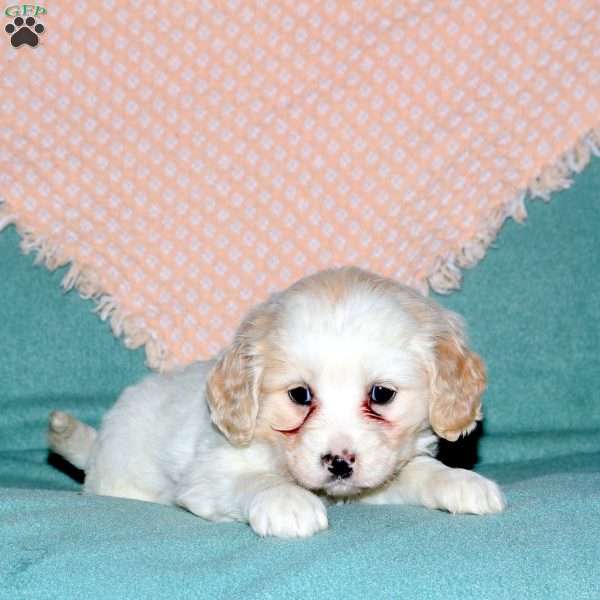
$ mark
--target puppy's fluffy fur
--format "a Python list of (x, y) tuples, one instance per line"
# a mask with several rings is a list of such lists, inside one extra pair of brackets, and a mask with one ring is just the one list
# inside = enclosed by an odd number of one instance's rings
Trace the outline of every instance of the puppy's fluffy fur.
[(304, 279), (255, 308), (242, 323), (232, 343), (215, 360), (199, 362), (173, 375), (152, 375), (124, 391), (97, 431), (64, 413), (54, 412), (50, 420), (50, 446), (86, 473), (84, 492), (180, 505), (203, 518), (218, 521), (238, 520), (248, 522), (257, 534), (290, 537), (308, 536), (327, 527), (326, 501), (343, 499), (371, 503), (413, 503), (457, 513), (491, 513), (503, 510), (504, 500), (498, 485), (471, 471), (448, 468), (435, 459), (436, 435), (452, 441), (472, 430), (481, 415), (480, 398), (486, 384), (482, 360), (467, 348), (460, 318), (400, 284), (353, 267), (325, 271)]

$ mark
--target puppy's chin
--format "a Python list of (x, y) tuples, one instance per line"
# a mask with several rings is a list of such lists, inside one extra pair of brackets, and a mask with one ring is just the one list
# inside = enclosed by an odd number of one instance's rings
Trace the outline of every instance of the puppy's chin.
[(361, 485), (351, 479), (333, 479), (318, 477), (313, 479), (299, 476), (299, 474), (295, 473), (291, 470), (295, 480), (301, 486), (315, 492), (323, 492), (327, 495), (332, 497), (339, 498), (355, 496), (368, 490), (370, 486)]
[(355, 496), (366, 491), (367, 488), (354, 484), (350, 481), (344, 480), (335, 480), (324, 485), (322, 489), (329, 496), (339, 498)]

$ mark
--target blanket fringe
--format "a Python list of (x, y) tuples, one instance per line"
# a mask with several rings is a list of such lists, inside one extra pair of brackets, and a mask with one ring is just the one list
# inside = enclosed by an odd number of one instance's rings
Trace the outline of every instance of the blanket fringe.
[[(149, 328), (142, 317), (124, 312), (115, 298), (104, 290), (100, 275), (91, 268), (72, 261), (57, 243), (22, 228), (17, 221), (17, 215), (11, 212), (7, 202), (0, 200), (0, 231), (10, 224), (15, 224), (22, 239), (21, 248), (25, 255), (35, 251), (35, 264), (44, 264), (50, 271), (70, 263), (69, 269), (61, 282), (65, 292), (76, 288), (82, 298), (92, 300), (96, 303), (95, 311), (103, 321), (108, 321), (115, 336), (121, 337), (126, 348), (135, 349), (145, 345), (146, 363), (150, 368), (161, 371), (173, 369), (177, 366), (157, 334)], [(572, 175), (582, 171), (593, 156), (600, 156), (600, 127), (587, 133), (576, 145), (555, 163), (543, 169), (542, 173), (532, 181), (526, 190), (520, 192), (491, 215), (485, 228), (463, 246), (459, 253), (440, 257), (427, 277), (428, 286), (438, 293), (447, 294), (460, 287), (462, 279), (462, 270), (476, 265), (484, 256), (488, 247), (492, 244), (505, 221), (509, 217), (520, 223), (528, 217), (524, 199), (528, 196), (549, 201), (552, 192), (567, 188), (572, 184)]]
[(447, 294), (460, 288), (462, 280), (462, 270), (476, 265), (484, 256), (488, 247), (492, 244), (505, 221), (509, 217), (522, 224), (527, 217), (525, 202), (526, 197), (540, 198), (547, 202), (553, 192), (571, 187), (573, 175), (581, 172), (588, 164), (592, 156), (600, 156), (600, 126), (590, 131), (578, 141), (572, 149), (564, 154), (553, 164), (548, 166), (531, 182), (526, 190), (520, 192), (503, 206), (499, 207), (490, 217), (483, 231), (467, 242), (457, 254), (450, 254), (439, 258), (427, 280), (431, 289), (441, 294)]

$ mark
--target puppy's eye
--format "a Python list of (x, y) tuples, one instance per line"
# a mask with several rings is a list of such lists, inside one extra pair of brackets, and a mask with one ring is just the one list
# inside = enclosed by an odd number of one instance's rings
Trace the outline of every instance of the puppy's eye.
[(300, 386), (292, 389), (288, 390), (288, 395), (291, 400), (295, 403), (300, 405), (307, 406), (311, 404), (312, 398), (312, 393), (309, 387)]
[(390, 388), (383, 386), (377, 385), (373, 385), (369, 393), (371, 403), (378, 405), (384, 405), (390, 403), (394, 398), (396, 394), (396, 391)]

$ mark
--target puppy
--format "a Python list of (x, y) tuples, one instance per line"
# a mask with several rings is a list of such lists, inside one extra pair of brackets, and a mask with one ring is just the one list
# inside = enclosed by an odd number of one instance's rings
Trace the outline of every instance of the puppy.
[(472, 471), (448, 468), (434, 458), (437, 436), (453, 441), (472, 430), (481, 415), (480, 399), (485, 386), (485, 370), (481, 359), (467, 348), (461, 318), (407, 287), (357, 268), (338, 268), (308, 276), (254, 309), (241, 324), (231, 345), (214, 360), (198, 362), (172, 375), (152, 375), (124, 391), (97, 431), (60, 411), (50, 415), (49, 447), (85, 472), (84, 492), (178, 505), (210, 521), (246, 521), (260, 536), (305, 537), (328, 527), (325, 502), (345, 500), (379, 504), (416, 504), (453, 513), (495, 514), (506, 506), (498, 485)]

